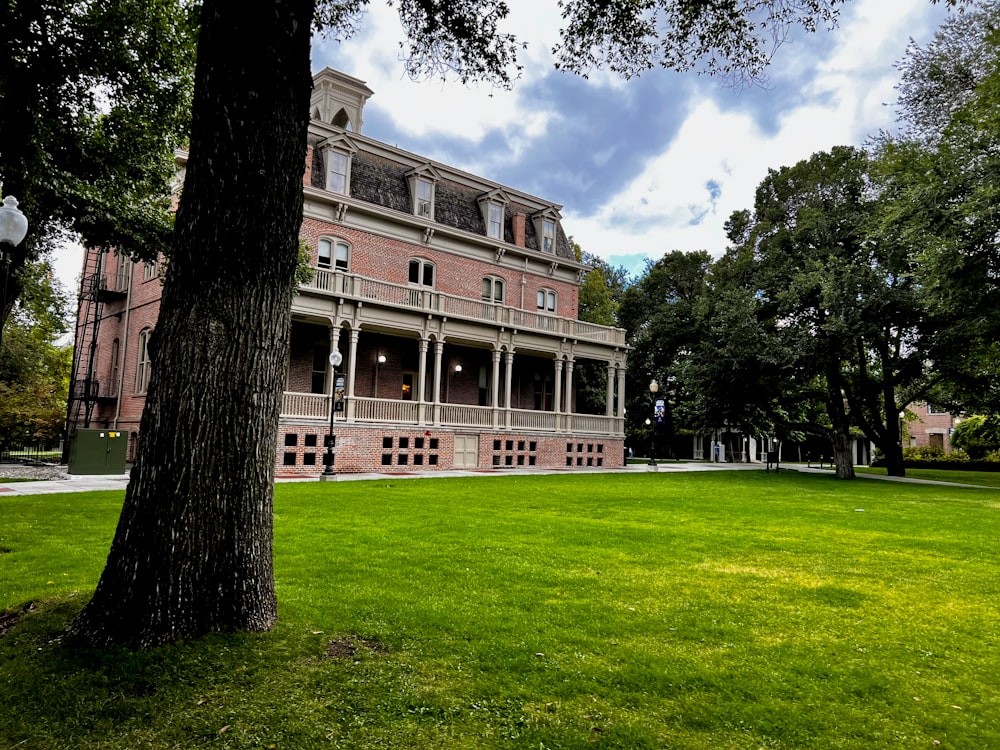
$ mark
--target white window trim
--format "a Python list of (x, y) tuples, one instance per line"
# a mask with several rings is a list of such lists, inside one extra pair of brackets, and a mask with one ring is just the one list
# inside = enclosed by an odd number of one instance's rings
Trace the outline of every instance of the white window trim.
[[(432, 289), (436, 288), (437, 273), (436, 272), (436, 264), (428, 259), (420, 257), (412, 257), (408, 259), (407, 268), (407, 283), (412, 286), (424, 289)], [(410, 269), (413, 263), (419, 263), (418, 281), (414, 282), (410, 280)], [(429, 266), (432, 270), (432, 283), (429, 285), (423, 282), (426, 274), (425, 270)]]
[[(479, 197), (478, 200), (484, 224), (485, 236), (503, 242), (505, 233), (506, 211), (507, 205), (511, 202), (508, 196), (500, 189), (496, 189)], [(491, 207), (496, 207), (499, 211), (500, 215), (499, 230), (498, 234), (494, 235), (490, 233), (491, 225), (491, 219), (490, 215)]]
[[(556, 291), (549, 288), (544, 287), (539, 289), (536, 295), (536, 306), (537, 310), (547, 313), (555, 314), (558, 308), (558, 295)], [(542, 305), (537, 305), (539, 296), (542, 298)]]
[[(535, 232), (539, 252), (555, 255), (557, 247), (561, 217), (558, 208), (553, 205), (532, 215), (531, 218)], [(548, 249), (545, 248), (545, 227), (546, 223), (551, 223), (552, 227), (552, 236), (551, 234), (552, 246)]]
[[(414, 216), (430, 221), (435, 221), (435, 208), (437, 189), (437, 185), (441, 178), (440, 174), (429, 164), (425, 164), (406, 173), (411, 197), (411, 211)], [(420, 211), (421, 203), (419, 192), (421, 184), (428, 185), (430, 194), (426, 214)]]
[(136, 393), (141, 394), (145, 394), (148, 389), (151, 371), (152, 362), (149, 353), (149, 343), (153, 329), (146, 328), (139, 332), (136, 375)]
[[(318, 145), (322, 153), (324, 173), (323, 178), (323, 186), (326, 191), (339, 195), (350, 196), (351, 175), (354, 155), (358, 150), (349, 139), (343, 136), (333, 136)], [(331, 176), (334, 164), (334, 154), (345, 157), (344, 187), (343, 191), (331, 189)]]
[[(482, 300), (494, 304), (505, 304), (506, 283), (503, 278), (491, 275), (483, 277), (483, 282), (484, 288), (488, 281), (491, 289), (488, 297), (483, 295)], [(497, 286), (500, 285), (500, 298), (497, 300)]]
[[(318, 240), (317, 247), (317, 255), (316, 264), (318, 268), (335, 271), (346, 272), (350, 270), (353, 251), (352, 244), (343, 239), (333, 236), (323, 236)], [(328, 243), (330, 248), (329, 261), (327, 264), (323, 264), (321, 250), (324, 243)], [(342, 246), (346, 249), (346, 259), (344, 265), (338, 265), (338, 249)]]

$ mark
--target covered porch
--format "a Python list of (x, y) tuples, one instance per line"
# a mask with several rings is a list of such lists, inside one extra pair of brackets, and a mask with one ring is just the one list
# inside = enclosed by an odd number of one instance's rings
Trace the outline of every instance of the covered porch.
[[(514, 333), (487, 343), (444, 335), (439, 331), (414, 332), (344, 325), (330, 326), (307, 320), (293, 322), (289, 371), (282, 403), (282, 419), (330, 423), (332, 408), (334, 421), (341, 424), (379, 424), (418, 428), (463, 428), (496, 432), (530, 432), (621, 437), (625, 431), (620, 395), (624, 392), (624, 364), (583, 358), (573, 351), (545, 351), (518, 340)], [(579, 413), (575, 377), (576, 363), (585, 359), (593, 369), (605, 370), (603, 413)], [(335, 374), (329, 363), (329, 354), (334, 347), (342, 353), (343, 363)]]

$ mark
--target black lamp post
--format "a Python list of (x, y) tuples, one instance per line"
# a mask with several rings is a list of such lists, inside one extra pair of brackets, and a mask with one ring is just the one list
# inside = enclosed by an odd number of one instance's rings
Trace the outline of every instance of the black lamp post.
[(334, 427), (334, 420), (336, 408), (336, 389), (337, 369), (343, 361), (342, 355), (338, 349), (334, 349), (329, 356), (329, 361), (332, 367), (330, 395), (330, 420), (329, 431), (325, 439), (326, 452), (324, 456), (325, 468), (319, 479), (328, 480), (335, 478), (336, 474), (334, 467), (335, 456), (334, 451), (335, 444)]
[(656, 395), (659, 389), (658, 382), (654, 379), (650, 381), (648, 388), (653, 398), (654, 406), (654, 417), (652, 427), (652, 433), (649, 466), (656, 467), (657, 465), (655, 454), (655, 440), (657, 433), (658, 426), (664, 418), (656, 404)]

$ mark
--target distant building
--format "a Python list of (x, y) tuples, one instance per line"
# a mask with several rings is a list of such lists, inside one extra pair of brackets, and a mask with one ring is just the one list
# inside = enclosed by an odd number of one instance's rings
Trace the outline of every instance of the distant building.
[[(373, 93), (360, 81), (327, 68), (314, 77), (302, 235), (316, 275), (294, 298), (289, 369), (282, 407), (276, 471), (280, 475), (310, 475), (322, 472), (324, 440), (334, 408), (337, 472), (408, 471), (465, 468), (622, 466), (624, 431), (623, 399), (627, 351), (624, 330), (578, 321), (578, 289), (587, 269), (576, 259), (561, 224), (561, 206), (361, 135), (364, 104)], [(92, 251), (86, 255), (77, 327), (69, 428), (96, 427), (128, 432), (133, 457), (151, 364), (147, 342), (157, 320), (161, 288), (158, 267)], [(607, 406), (598, 414), (577, 413), (575, 366), (583, 361), (600, 363)], [(332, 349), (341, 352), (343, 363), (335, 374), (329, 362)]]
[(904, 447), (928, 447), (939, 448), (948, 453), (952, 451), (951, 436), (955, 426), (960, 422), (960, 416), (953, 414), (942, 407), (920, 402), (908, 405), (907, 410), (915, 419), (906, 422), (902, 428), (905, 436)]

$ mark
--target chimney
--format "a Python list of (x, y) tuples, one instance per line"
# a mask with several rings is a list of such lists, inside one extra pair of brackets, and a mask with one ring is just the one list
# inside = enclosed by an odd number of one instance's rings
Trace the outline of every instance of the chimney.
[(514, 244), (520, 247), (525, 247), (525, 231), (526, 215), (523, 213), (514, 213), (512, 217), (512, 228)]

